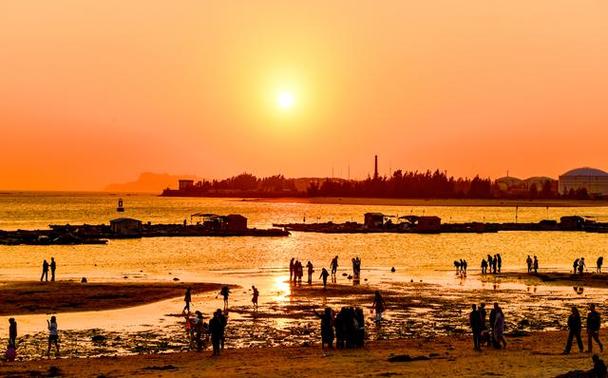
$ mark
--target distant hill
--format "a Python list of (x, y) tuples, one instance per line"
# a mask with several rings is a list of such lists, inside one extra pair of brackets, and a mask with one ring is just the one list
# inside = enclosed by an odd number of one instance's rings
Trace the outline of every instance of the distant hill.
[(143, 172), (136, 181), (125, 183), (117, 183), (111, 184), (105, 187), (104, 191), (113, 192), (131, 192), (152, 193), (159, 194), (165, 189), (169, 187), (175, 186), (179, 179), (192, 179), (197, 180), (198, 178), (192, 175), (179, 175), (163, 174), (148, 172)]

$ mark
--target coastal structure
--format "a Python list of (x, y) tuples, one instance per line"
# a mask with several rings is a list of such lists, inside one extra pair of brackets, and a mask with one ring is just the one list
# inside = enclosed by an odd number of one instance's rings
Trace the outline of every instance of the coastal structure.
[(141, 233), (142, 229), (142, 222), (139, 220), (131, 218), (121, 217), (123, 218), (117, 218), (110, 221), (110, 228), (112, 233), (119, 235), (128, 236), (137, 235)]
[(511, 195), (526, 195), (531, 191), (535, 190), (538, 192), (544, 191), (553, 194), (557, 194), (558, 190), (558, 181), (550, 177), (542, 176), (536, 176), (523, 179), (506, 175), (508, 176), (501, 177), (495, 180), (496, 188), (501, 192)]
[(583, 167), (568, 171), (559, 177), (559, 193), (565, 195), (569, 193), (584, 189), (591, 196), (595, 197), (608, 196), (608, 173), (599, 169), (587, 167)]

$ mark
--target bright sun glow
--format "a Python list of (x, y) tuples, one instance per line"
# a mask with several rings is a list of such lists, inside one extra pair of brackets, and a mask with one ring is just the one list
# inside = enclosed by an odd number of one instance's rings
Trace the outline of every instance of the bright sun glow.
[(295, 99), (292, 93), (288, 91), (283, 91), (279, 92), (276, 99), (277, 105), (279, 108), (283, 109), (287, 109), (292, 108), (295, 102)]

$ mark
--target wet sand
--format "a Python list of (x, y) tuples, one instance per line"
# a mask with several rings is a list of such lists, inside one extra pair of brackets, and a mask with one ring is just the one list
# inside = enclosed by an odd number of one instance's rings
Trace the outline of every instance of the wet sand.
[(561, 272), (547, 272), (531, 273), (531, 274), (524, 272), (511, 272), (507, 273), (502, 273), (495, 275), (489, 274), (484, 276), (480, 274), (481, 280), (491, 280), (495, 278), (525, 282), (529, 284), (550, 284), (562, 286), (578, 286), (602, 288), (608, 288), (608, 274), (604, 273), (605, 274), (590, 273), (576, 274)]
[(604, 200), (520, 200), (498, 199), (411, 199), (389, 198), (370, 198), (348, 197), (293, 197), (288, 198), (273, 198), (243, 199), (243, 201), (275, 202), (296, 203), (327, 204), (361, 205), (378, 206), (452, 206), (475, 207), (513, 207), (517, 206), (522, 207), (604, 207), (608, 206), (608, 201)]
[(210, 283), (159, 282), (141, 283), (90, 283), (84, 284), (74, 281), (39, 282), (35, 281), (0, 282), (0, 315), (48, 314), (52, 313), (118, 309), (151, 303), (184, 295), (185, 287), (191, 287), (194, 294), (211, 291), (219, 290), (222, 285)]
[[(82, 359), (41, 360), (0, 365), (0, 376), (48, 376), (49, 372), (65, 376), (92, 377), (105, 376), (109, 377), (152, 376), (243, 376), (247, 375), (268, 376), (320, 376), (447, 376), (479, 376), (498, 375), (536, 377), (550, 377), (579, 369), (588, 369), (592, 366), (590, 354), (574, 352), (569, 355), (561, 355), (566, 336), (566, 332), (543, 332), (524, 337), (512, 337), (508, 339), (509, 344), (507, 350), (484, 349), (481, 353), (473, 352), (469, 336), (389, 340), (368, 343), (365, 349), (322, 352), (319, 346), (236, 349), (227, 349), (220, 357), (210, 358), (210, 351), (144, 355)], [(388, 358), (403, 355), (420, 358), (420, 360), (407, 362), (391, 362)]]

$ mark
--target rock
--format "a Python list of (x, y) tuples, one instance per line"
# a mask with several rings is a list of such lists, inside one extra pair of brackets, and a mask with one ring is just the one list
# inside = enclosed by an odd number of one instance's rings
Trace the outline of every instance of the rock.
[(176, 277), (175, 278), (174, 276), (173, 281), (179, 281), (180, 279)]
[(398, 355), (390, 356), (387, 360), (390, 362), (410, 362), (415, 361), (430, 360), (430, 357), (426, 356), (412, 356), (405, 354), (407, 355)]
[(392, 267), (391, 269), (391, 273), (392, 271), (393, 273), (397, 271), (396, 270), (395, 267)]
[(92, 341), (98, 343), (106, 341), (107, 337), (103, 335), (95, 335), (91, 337)]
[(88, 281), (86, 277), (82, 277), (81, 279), (81, 283), (84, 284), (88, 283)]
[(343, 273), (342, 276), (345, 277), (349, 275), (347, 273)]

